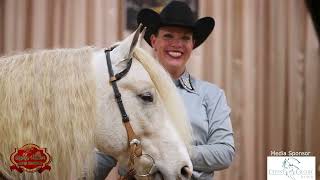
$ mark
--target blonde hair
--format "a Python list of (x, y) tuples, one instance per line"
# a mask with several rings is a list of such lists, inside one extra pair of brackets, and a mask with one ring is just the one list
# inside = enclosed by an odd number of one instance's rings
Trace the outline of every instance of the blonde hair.
[(133, 56), (142, 64), (145, 69), (149, 74), (151, 79), (156, 87), (164, 103), (164, 105), (171, 116), (173, 121), (172, 122), (179, 134), (182, 139), (186, 145), (190, 145), (192, 141), (192, 135), (191, 126), (188, 120), (187, 114), (182, 100), (176, 89), (172, 80), (168, 73), (155, 59), (141, 48), (136, 47)]
[[(95, 85), (95, 81), (91, 65), (92, 53), (93, 49), (89, 47), (78, 49), (66, 49), (46, 50), (4, 57), (0, 58), (0, 168), (0, 172), (6, 173), (17, 178), (36, 179), (67, 179), (80, 177), (84, 168), (92, 168), (94, 161), (93, 151), (94, 147), (94, 135), (96, 106)], [(10, 160), (10, 154), (14, 152), (15, 148), (19, 148), (28, 143), (33, 143), (43, 148), (47, 148), (47, 152), (52, 156), (51, 171), (45, 171), (41, 173), (24, 173), (12, 172), (8, 169), (11, 164)], [(85, 162), (91, 165), (84, 167)]]

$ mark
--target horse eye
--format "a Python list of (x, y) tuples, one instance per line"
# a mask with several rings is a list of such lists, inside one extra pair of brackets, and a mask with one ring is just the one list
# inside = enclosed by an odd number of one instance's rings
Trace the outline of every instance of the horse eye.
[(152, 93), (148, 92), (145, 92), (145, 93), (138, 95), (143, 101), (148, 102), (153, 102), (154, 98), (153, 100), (153, 96)]

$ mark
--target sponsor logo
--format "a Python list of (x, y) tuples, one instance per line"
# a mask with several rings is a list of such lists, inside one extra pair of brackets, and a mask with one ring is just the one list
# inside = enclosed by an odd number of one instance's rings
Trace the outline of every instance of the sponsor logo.
[(27, 144), (19, 148), (15, 148), (15, 151), (11, 154), (10, 159), (13, 164), (14, 165), (10, 166), (11, 171), (15, 170), (21, 173), (24, 171), (29, 172), (37, 172), (41, 173), (45, 170), (50, 170), (51, 168), (49, 164), (50, 164), (51, 160), (51, 156), (46, 152), (46, 148), (41, 148), (38, 146), (34, 144)]
[(315, 180), (315, 157), (313, 156), (268, 156), (267, 159), (267, 180)]

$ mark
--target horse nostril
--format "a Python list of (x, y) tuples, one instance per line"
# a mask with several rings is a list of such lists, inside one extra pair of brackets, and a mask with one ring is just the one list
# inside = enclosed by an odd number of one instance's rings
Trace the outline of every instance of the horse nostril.
[(182, 177), (189, 179), (190, 179), (192, 175), (192, 171), (189, 166), (185, 166), (181, 169), (181, 173)]

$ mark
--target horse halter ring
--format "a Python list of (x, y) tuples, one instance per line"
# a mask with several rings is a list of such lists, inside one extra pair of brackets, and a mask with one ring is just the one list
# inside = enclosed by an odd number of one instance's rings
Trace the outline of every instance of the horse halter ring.
[(155, 161), (154, 160), (151, 155), (147, 154), (143, 154), (139, 157), (135, 157), (135, 159), (137, 158), (141, 159), (143, 158), (148, 159), (149, 162), (148, 162), (147, 166), (143, 166), (142, 172), (138, 169), (142, 167), (135, 167), (135, 168), (137, 172), (136, 176), (143, 177), (147, 177), (155, 173), (156, 171)]

